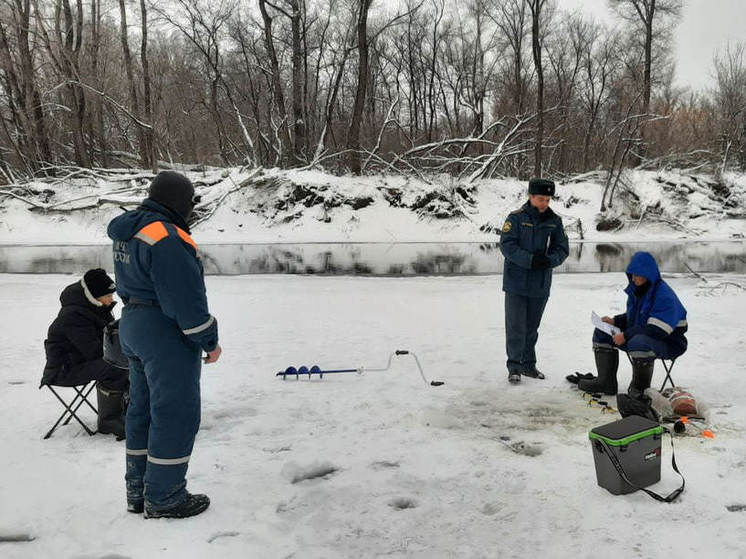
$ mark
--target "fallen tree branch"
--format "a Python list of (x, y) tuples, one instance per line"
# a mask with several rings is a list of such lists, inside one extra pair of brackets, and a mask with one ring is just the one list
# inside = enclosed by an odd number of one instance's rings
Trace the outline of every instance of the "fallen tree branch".
[(242, 189), (254, 183), (256, 178), (262, 175), (264, 171), (262, 167), (257, 167), (245, 178), (241, 182), (237, 184), (229, 174), (227, 178), (235, 185), (222, 193), (215, 199), (200, 203), (195, 207), (195, 211), (202, 213), (191, 225), (192, 228), (206, 221), (213, 216), (222, 203), (229, 195)]

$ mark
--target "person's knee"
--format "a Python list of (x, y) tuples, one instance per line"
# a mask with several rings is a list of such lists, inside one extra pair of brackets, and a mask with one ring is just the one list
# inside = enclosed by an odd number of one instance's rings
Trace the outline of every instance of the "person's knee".
[(656, 346), (651, 338), (645, 335), (637, 335), (626, 341), (626, 350), (632, 357), (643, 358), (656, 358), (658, 354)]
[(612, 337), (608, 334), (597, 328), (593, 332), (592, 340), (594, 347), (597, 346), (608, 347), (613, 348), (614, 346)]

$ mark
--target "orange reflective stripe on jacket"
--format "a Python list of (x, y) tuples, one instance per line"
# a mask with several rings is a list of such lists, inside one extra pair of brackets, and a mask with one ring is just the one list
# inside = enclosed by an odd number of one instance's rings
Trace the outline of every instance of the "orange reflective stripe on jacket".
[[(140, 230), (133, 236), (152, 246), (169, 235), (168, 230), (161, 221), (151, 223)], [(198, 247), (189, 234), (177, 226), (174, 226), (181, 240), (193, 247), (196, 253), (198, 251)]]
[(178, 234), (181, 239), (185, 242), (193, 247), (196, 253), (199, 250), (197, 245), (190, 236), (190, 235), (183, 230), (177, 226), (175, 226)]
[(154, 245), (164, 238), (168, 236), (168, 232), (165, 226), (162, 222), (158, 221), (149, 224), (136, 233), (134, 237), (143, 241), (150, 245)]

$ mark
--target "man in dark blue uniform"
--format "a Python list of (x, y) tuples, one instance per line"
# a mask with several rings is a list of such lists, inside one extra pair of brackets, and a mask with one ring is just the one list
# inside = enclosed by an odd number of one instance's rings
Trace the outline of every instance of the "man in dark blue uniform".
[(128, 511), (144, 512), (146, 518), (163, 517), (180, 518), (200, 514), (210, 505), (207, 495), (190, 494), (186, 490), (186, 471), (200, 421), (200, 394), (201, 352), (207, 352), (204, 363), (214, 363), (220, 356), (217, 322), (208, 310), (202, 265), (194, 242), (190, 237), (187, 221), (197, 201), (191, 181), (179, 173), (167, 171), (158, 174), (151, 183), (148, 197), (141, 206), (116, 218), (109, 224), (108, 235), (114, 242), (114, 259), (118, 294), (125, 303), (119, 327), (121, 344), (130, 366), (130, 402), (126, 420), (126, 482)]
[(564, 231), (561, 218), (549, 208), (550, 201), (555, 192), (555, 184), (550, 180), (534, 178), (529, 181), (529, 201), (509, 215), (503, 226), (500, 241), (500, 249), (505, 258), (503, 276), (503, 290), (505, 294), (505, 322), (508, 380), (512, 383), (520, 383), (521, 375), (541, 379), (546, 378), (536, 367), (535, 347), (538, 337), (538, 330), (546, 303), (549, 297), (552, 279), (552, 268), (558, 266), (567, 258), (569, 251), (568, 239)]

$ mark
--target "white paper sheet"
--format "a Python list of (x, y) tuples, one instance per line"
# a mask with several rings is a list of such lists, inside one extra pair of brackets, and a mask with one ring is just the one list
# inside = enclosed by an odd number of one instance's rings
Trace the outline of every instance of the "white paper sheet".
[(604, 322), (598, 314), (592, 311), (591, 315), (591, 319), (594, 326), (599, 329), (611, 336), (613, 336), (621, 332), (621, 329), (611, 324)]

